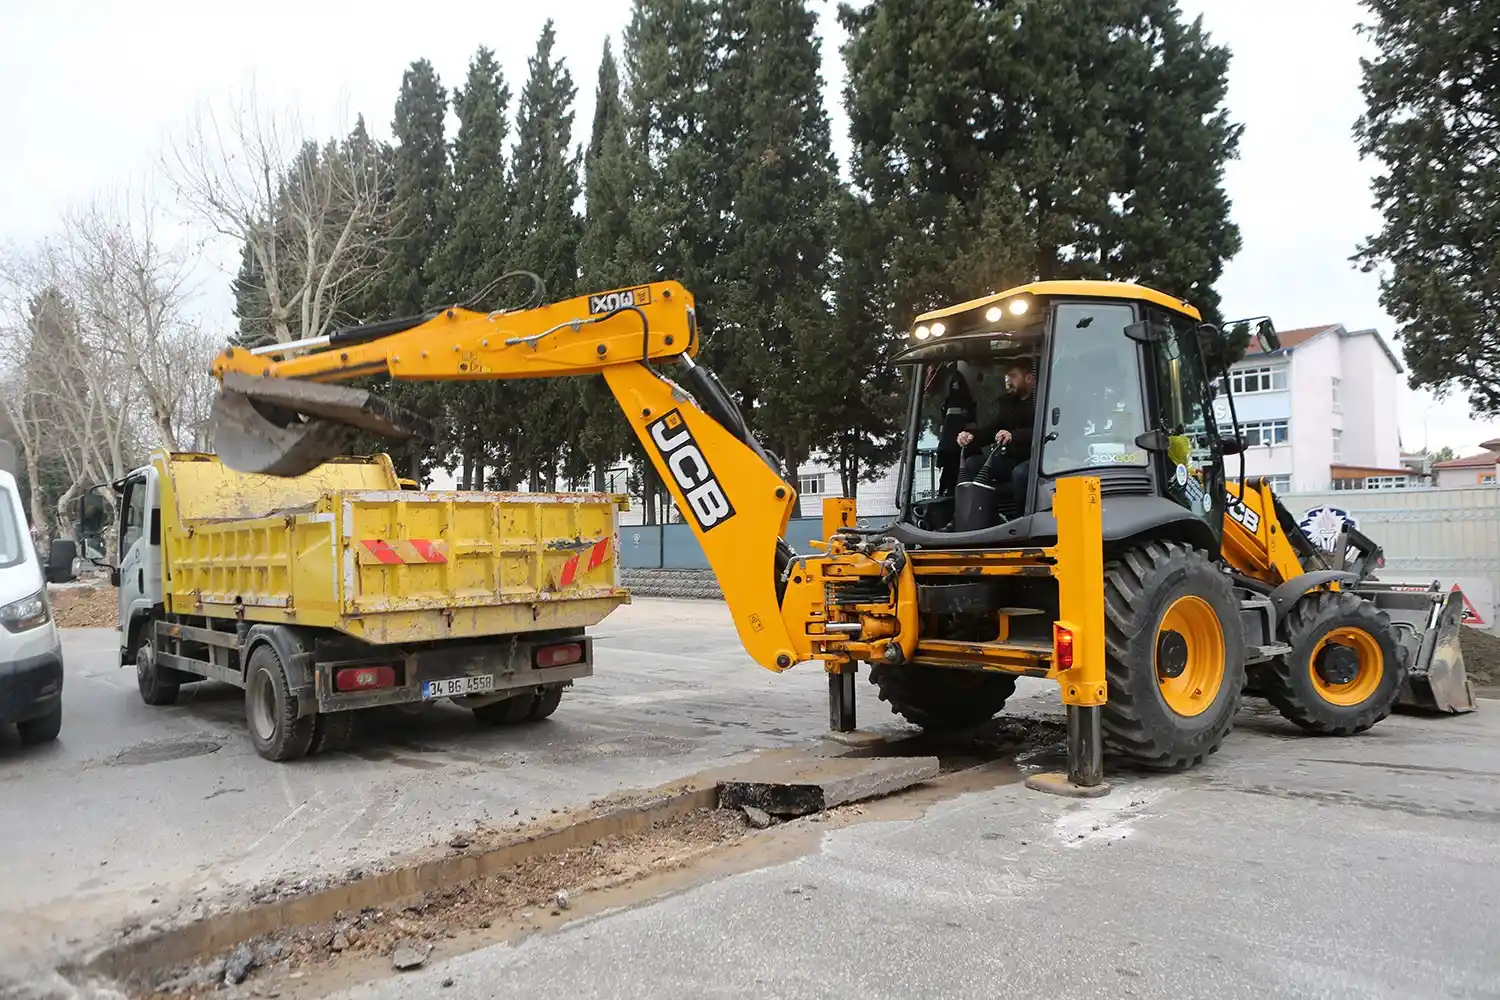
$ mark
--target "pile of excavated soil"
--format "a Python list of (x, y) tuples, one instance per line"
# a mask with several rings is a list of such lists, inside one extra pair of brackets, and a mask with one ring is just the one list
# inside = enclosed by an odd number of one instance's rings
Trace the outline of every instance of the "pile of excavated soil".
[(49, 595), (56, 624), (64, 628), (118, 628), (117, 591), (112, 587), (93, 587), (73, 586), (50, 589)]
[(1471, 682), (1476, 687), (1486, 687), (1500, 685), (1500, 638), (1476, 628), (1462, 626), (1460, 642), (1466, 671)]

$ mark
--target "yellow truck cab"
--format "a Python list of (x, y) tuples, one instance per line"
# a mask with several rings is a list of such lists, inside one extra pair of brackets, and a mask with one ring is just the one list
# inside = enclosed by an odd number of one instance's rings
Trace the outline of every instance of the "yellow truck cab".
[(118, 569), (121, 664), (135, 664), (141, 696), (149, 705), (171, 704), (183, 684), (212, 679), (245, 688), (247, 720), (257, 752), (269, 759), (282, 760), (337, 747), (348, 740), (355, 712), (366, 708), (447, 698), (472, 710), (483, 723), (510, 724), (547, 717), (556, 709), (564, 687), (592, 673), (592, 647), (584, 631), (629, 598), (618, 578), (618, 512), (622, 498), (601, 494), (423, 491), (399, 480), (387, 456), (335, 459), (302, 476), (287, 478), (233, 472), (209, 454), (159, 452), (119, 484)]

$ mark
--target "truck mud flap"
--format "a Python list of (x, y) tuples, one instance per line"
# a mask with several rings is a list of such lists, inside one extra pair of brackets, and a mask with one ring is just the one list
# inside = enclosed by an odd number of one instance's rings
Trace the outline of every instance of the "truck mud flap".
[(1465, 598), (1458, 590), (1443, 590), (1437, 583), (1425, 590), (1417, 591), (1381, 584), (1366, 584), (1357, 591), (1390, 616), (1398, 645), (1406, 652), (1407, 674), (1396, 708), (1400, 711), (1455, 714), (1474, 711), (1477, 706), (1465, 669), (1460, 641)]

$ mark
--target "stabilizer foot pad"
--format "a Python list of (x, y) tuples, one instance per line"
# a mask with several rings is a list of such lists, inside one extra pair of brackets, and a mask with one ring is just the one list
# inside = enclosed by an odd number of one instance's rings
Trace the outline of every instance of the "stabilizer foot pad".
[(1101, 797), (1110, 793), (1111, 787), (1106, 781), (1092, 786), (1081, 786), (1070, 781), (1065, 773), (1057, 772), (1045, 772), (1028, 776), (1024, 782), (1025, 787), (1033, 790), (1066, 797), (1079, 798), (1092, 798)]

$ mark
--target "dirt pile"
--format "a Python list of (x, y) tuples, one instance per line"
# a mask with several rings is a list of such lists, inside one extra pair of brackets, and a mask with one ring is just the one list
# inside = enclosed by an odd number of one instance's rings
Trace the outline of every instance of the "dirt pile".
[(1500, 638), (1476, 628), (1462, 626), (1460, 642), (1466, 671), (1471, 682), (1476, 688), (1500, 685)]
[(111, 586), (96, 587), (72, 586), (53, 588), (49, 591), (54, 616), (57, 626), (65, 628), (118, 628), (117, 591)]

